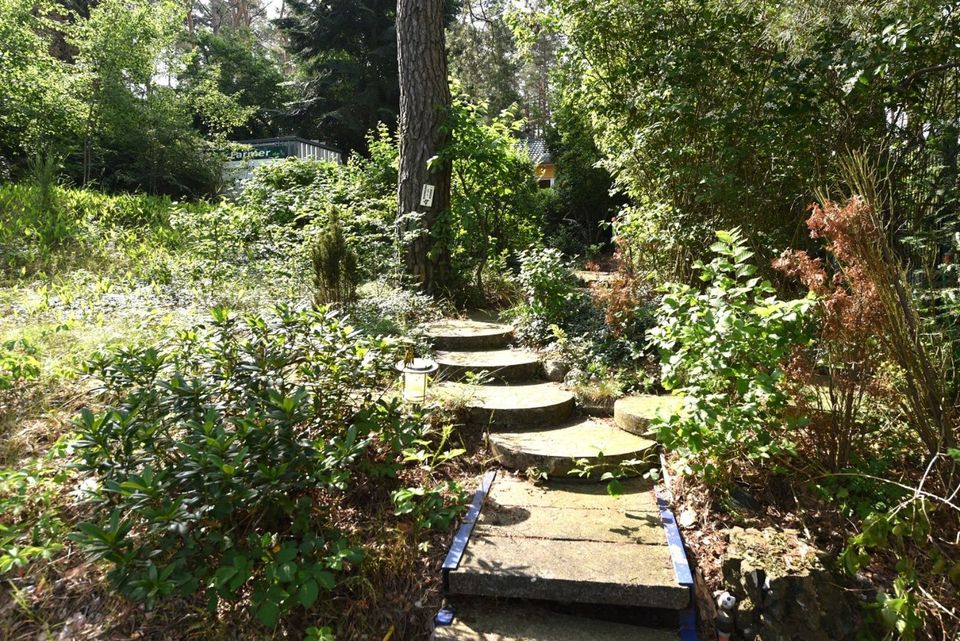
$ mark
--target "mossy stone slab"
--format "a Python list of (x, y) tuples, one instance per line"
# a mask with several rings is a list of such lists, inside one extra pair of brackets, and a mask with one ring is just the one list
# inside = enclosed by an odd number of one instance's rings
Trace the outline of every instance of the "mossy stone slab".
[(513, 327), (506, 324), (478, 320), (464, 319), (447, 319), (425, 325), (422, 329), (436, 349), (447, 350), (471, 350), (498, 349), (506, 347), (511, 341), (513, 337)]
[(497, 536), (486, 532), (474, 533), (457, 569), (448, 573), (449, 593), (544, 600), (574, 603), (589, 603), (637, 607), (681, 609), (689, 604), (690, 597), (689, 588), (677, 584), (669, 549), (665, 542), (659, 545), (629, 544), (556, 538), (563, 535), (562, 527), (552, 531), (541, 532), (539, 537)]
[(446, 381), (434, 387), (433, 393), (435, 398), (451, 400), (466, 405), (468, 424), (493, 431), (513, 427), (536, 427), (559, 424), (569, 419), (575, 405), (574, 396), (555, 383), (537, 383), (514, 385), (469, 385)]
[(435, 359), (439, 366), (441, 376), (449, 380), (458, 380), (470, 372), (477, 374), (485, 372), (495, 380), (511, 382), (529, 381), (537, 378), (540, 370), (540, 360), (537, 354), (527, 350), (507, 349), (505, 350), (456, 351), (440, 351), (435, 354)]
[(490, 435), (491, 450), (503, 466), (509, 469), (523, 471), (533, 467), (545, 473), (551, 478), (565, 478), (577, 467), (577, 461), (584, 461), (593, 468), (591, 477), (598, 478), (621, 462), (635, 459), (647, 462), (633, 466), (633, 473), (640, 473), (647, 470), (656, 458), (656, 443), (617, 428), (609, 422), (593, 419), (581, 419), (559, 426), (540, 427), (535, 429), (497, 432)]
[(604, 484), (587, 484), (571, 482), (565, 482), (561, 479), (553, 479), (547, 484), (534, 484), (524, 479), (501, 471), (497, 476), (495, 483), (496, 492), (487, 498), (490, 504), (528, 508), (562, 508), (582, 510), (610, 510), (634, 513), (659, 513), (652, 482), (646, 479), (626, 479), (622, 481), (622, 490), (619, 495), (611, 496)]
[(646, 435), (653, 419), (660, 415), (667, 416), (682, 410), (684, 403), (683, 397), (670, 395), (636, 395), (618, 399), (614, 405), (614, 420), (617, 426), (626, 431), (638, 435)]

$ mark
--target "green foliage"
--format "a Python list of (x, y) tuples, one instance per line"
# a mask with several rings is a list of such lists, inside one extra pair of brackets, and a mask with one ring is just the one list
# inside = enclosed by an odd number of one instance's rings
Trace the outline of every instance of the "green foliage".
[(482, 0), (463, 3), (457, 21), (448, 28), (447, 35), (448, 63), (451, 78), (458, 82), (464, 93), (474, 102), (488, 104), (488, 115), (495, 117), (522, 101), (519, 83), (522, 63), (517, 53), (513, 33), (505, 17), (508, 8), (503, 0)]
[(45, 145), (54, 146), (68, 140), (69, 133), (75, 131), (81, 120), (80, 104), (69, 90), (69, 66), (53, 55), (53, 44), (59, 6), (53, 2), (30, 0), (1, 0), (0, 5), (0, 82), (0, 104), (4, 105), (0, 113), (0, 166), (10, 161), (22, 165), (25, 158), (37, 152)]
[(518, 254), (520, 268), (517, 280), (522, 298), (507, 313), (513, 320), (521, 340), (540, 347), (553, 337), (566, 335), (562, 328), (568, 328), (583, 316), (587, 302), (578, 289), (571, 263), (557, 249), (527, 249)]
[[(803, 200), (793, 200), (813, 188), (807, 181), (826, 131), (816, 137), (820, 117), (803, 78), (818, 76), (814, 62), (792, 63), (773, 46), (756, 46), (763, 38), (763, 24), (754, 17), (749, 3), (703, 2), (680, 0), (665, 3), (642, 0), (596, 2), (587, 7), (576, 1), (558, 0), (559, 26), (569, 39), (569, 64), (562, 76), (561, 89), (592, 124), (596, 142), (619, 186), (634, 201), (674, 211), (675, 228), (662, 234), (665, 243), (653, 247), (666, 265), (676, 265), (676, 253), (688, 250), (698, 257), (709, 244), (714, 227), (743, 225), (762, 247), (782, 245), (801, 216)], [(663, 276), (678, 277), (674, 271)]]
[(525, 250), (519, 254), (520, 269), (518, 280), (529, 312), (548, 323), (556, 323), (562, 320), (562, 316), (578, 293), (576, 280), (572, 270), (572, 266), (556, 249), (544, 249), (540, 250)]
[[(154, 192), (203, 194), (212, 191), (218, 178), (220, 158), (209, 143), (246, 121), (249, 111), (238, 106), (235, 98), (219, 93), (217, 67), (206, 68), (203, 77), (194, 77), (175, 87), (157, 82), (161, 71), (176, 78), (183, 70), (184, 58), (176, 54), (183, 27), (184, 7), (173, 2), (125, 2), (106, 0), (92, 8), (88, 19), (79, 21), (67, 39), (77, 50), (76, 92), (84, 107), (84, 125), (81, 134), (83, 183), (94, 179), (111, 189), (139, 189)], [(195, 120), (211, 135), (205, 139), (194, 127)]]
[(815, 190), (838, 176), (840, 155), (848, 149), (871, 149), (890, 161), (895, 180), (894, 198), (902, 216), (933, 230), (939, 226), (928, 218), (947, 219), (956, 201), (956, 154), (945, 140), (956, 140), (955, 66), (944, 61), (953, 60), (960, 27), (960, 13), (937, 2), (906, 0), (877, 5), (862, 3), (761, 2), (612, 0), (588, 3), (577, 0), (551, 0), (550, 26), (563, 32), (567, 44), (564, 69), (555, 78), (563, 102), (570, 101), (590, 124), (605, 165), (644, 218), (650, 245), (642, 249), (662, 276), (684, 279), (692, 262), (706, 252), (715, 228), (742, 226), (758, 253), (773, 252), (789, 243)]
[(337, 213), (334, 209), (328, 216), (327, 228), (318, 237), (312, 250), (312, 259), (314, 279), (314, 301), (319, 306), (331, 303), (353, 302), (356, 292), (358, 271), (356, 254), (346, 244)]
[(28, 341), (23, 339), (0, 342), (0, 391), (8, 390), (16, 383), (35, 379), (40, 376), (40, 362), (36, 357), (36, 348)]
[(199, 214), (211, 208), (204, 203), (175, 205), (169, 198), (140, 195), (109, 196), (90, 190), (69, 189), (58, 185), (21, 184), (0, 185), (0, 245), (2, 257), (0, 268), (5, 276), (45, 271), (50, 275), (66, 264), (74, 264), (101, 258), (119, 272), (130, 269), (137, 273), (147, 272), (154, 267), (157, 245), (175, 246), (179, 239), (169, 225), (178, 211), (185, 216)]
[(705, 483), (722, 486), (730, 483), (737, 468), (747, 463), (763, 461), (792, 449), (789, 421), (784, 412), (789, 399), (783, 388), (782, 360), (805, 339), (807, 299), (784, 301), (778, 299), (770, 283), (755, 276), (756, 269), (749, 261), (751, 255), (739, 230), (716, 232), (717, 240), (711, 248), (716, 257), (709, 263), (696, 265), (706, 290), (700, 291), (686, 284), (668, 283), (656, 316), (658, 325), (649, 331), (650, 340), (661, 352), (662, 386), (681, 392), (687, 400), (684, 411), (656, 424), (660, 442), (679, 455), (681, 473), (696, 473)]
[[(394, 349), (387, 342), (358, 335), (342, 318), (327, 310), (296, 312), (279, 307), (272, 316), (249, 315), (241, 319), (218, 307), (209, 326), (183, 331), (166, 347), (122, 351), (95, 361), (92, 368), (111, 401), (103, 411), (84, 410), (77, 420), (78, 469), (91, 474), (97, 485), (89, 494), (97, 518), (79, 525), (73, 536), (93, 558), (111, 563), (110, 581), (123, 595), (150, 604), (168, 595), (201, 595), (213, 610), (220, 599), (249, 598), (259, 621), (270, 629), (293, 608), (310, 608), (358, 565), (366, 553), (340, 526), (339, 506), (367, 479), (394, 479), (400, 467), (399, 454), (428, 438), (424, 422), (404, 416), (397, 404), (375, 400), (385, 380), (393, 380)], [(424, 488), (421, 501), (412, 496), (398, 503), (398, 513), (412, 513), (423, 527), (443, 526), (458, 511), (457, 500)]]
[(0, 576), (7, 573), (20, 571), (33, 561), (50, 559), (63, 548), (61, 541), (67, 529), (57, 508), (62, 501), (61, 486), (67, 474), (52, 471), (46, 461), (31, 460), (24, 463), (19, 470), (0, 469)]
[(293, 116), (299, 120), (313, 124), (304, 134), (321, 137), (348, 151), (364, 150), (366, 133), (383, 121), (394, 127), (399, 113), (399, 86), (395, 24), (396, 4), (393, 0), (338, 0), (328, 3), (318, 4), (303, 0), (295, 0), (288, 5), (290, 14), (277, 22), (289, 39), (287, 47), (301, 66), (303, 74), (299, 89), (301, 100), (294, 105)]
[(225, 96), (234, 96), (238, 105), (246, 109), (247, 120), (233, 128), (230, 136), (234, 139), (254, 139), (280, 135), (287, 120), (284, 104), (293, 99), (293, 93), (286, 81), (276, 55), (257, 41), (257, 35), (247, 30), (222, 30), (217, 33), (199, 31), (186, 38), (195, 49), (185, 60), (185, 65), (180, 77), (180, 82), (201, 86), (211, 76), (215, 79), (219, 93)]
[(623, 201), (622, 197), (611, 195), (613, 181), (607, 170), (598, 166), (602, 156), (594, 141), (592, 129), (586, 116), (571, 101), (560, 101), (553, 109), (553, 126), (546, 131), (546, 140), (557, 169), (557, 176), (553, 190), (542, 190), (544, 194), (555, 193), (557, 202), (544, 222), (552, 245), (562, 249), (569, 255), (586, 255), (592, 252), (591, 247), (605, 244), (610, 238), (609, 224)]
[(54, 148), (65, 155), (64, 171), (80, 183), (96, 182), (106, 188), (180, 194), (208, 194), (216, 188), (220, 161), (217, 151), (226, 133), (248, 120), (253, 110), (237, 102), (241, 89), (231, 96), (221, 91), (218, 64), (192, 65), (189, 75), (185, 70), (193, 55), (180, 45), (184, 34), (184, 9), (175, 2), (122, 2), (112, 0), (96, 3), (80, 13), (56, 3), (5, 0), (0, 12), (0, 57), (5, 61), (0, 76), (0, 100), (5, 106), (0, 121), (0, 157), (10, 160), (14, 170), (25, 168), (26, 159)]
[(455, 96), (446, 125), (450, 129), (451, 141), (431, 163), (450, 163), (452, 170), (451, 209), (447, 224), (441, 230), (432, 230), (437, 243), (445, 243), (450, 252), (455, 273), (466, 279), (469, 274), (478, 293), (483, 291), (483, 274), (488, 262), (506, 252), (512, 253), (528, 247), (539, 238), (539, 221), (530, 219), (536, 192), (530, 160), (517, 144), (518, 123), (510, 122), (506, 116), (495, 119), (488, 125), (485, 108), (472, 103), (461, 96)]

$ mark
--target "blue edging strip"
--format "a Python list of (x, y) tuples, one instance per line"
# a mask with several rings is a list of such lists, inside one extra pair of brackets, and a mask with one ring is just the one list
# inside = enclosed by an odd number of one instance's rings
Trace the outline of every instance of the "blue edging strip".
[(665, 531), (676, 578), (678, 584), (685, 586), (690, 590), (691, 603), (689, 607), (680, 612), (680, 641), (697, 641), (697, 617), (694, 602), (694, 582), (692, 572), (686, 554), (682, 538), (673, 513), (668, 503), (658, 490), (656, 496), (658, 506)]
[(460, 527), (454, 537), (453, 542), (443, 563), (442, 568), (445, 583), (448, 572), (457, 568), (468, 543), (474, 527), (482, 509), (485, 500), (496, 474), (496, 470), (490, 470), (485, 474), (480, 487), (476, 492)]

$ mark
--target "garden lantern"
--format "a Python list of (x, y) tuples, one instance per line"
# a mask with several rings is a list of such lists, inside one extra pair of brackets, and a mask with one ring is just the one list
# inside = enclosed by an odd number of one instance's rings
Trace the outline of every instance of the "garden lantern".
[(409, 362), (399, 361), (396, 365), (397, 370), (402, 373), (403, 385), (403, 400), (409, 403), (420, 404), (426, 401), (429, 376), (438, 369), (438, 364), (433, 360), (422, 358), (413, 358)]

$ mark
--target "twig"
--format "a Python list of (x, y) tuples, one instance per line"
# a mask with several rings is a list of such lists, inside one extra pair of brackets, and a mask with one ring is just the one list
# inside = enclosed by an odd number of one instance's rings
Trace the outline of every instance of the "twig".
[(825, 474), (815, 478), (838, 477), (842, 476), (851, 477), (860, 477), (887, 483), (909, 491), (917, 491), (919, 495), (938, 501), (950, 507), (960, 513), (960, 506), (945, 498), (907, 485), (899, 482), (872, 475), (860, 473), (843, 473), (842, 472)]
[(927, 599), (937, 606), (937, 608), (950, 617), (954, 619), (960, 620), (960, 617), (954, 612), (948, 609), (943, 605), (932, 595), (926, 590), (922, 586), (918, 581), (916, 586), (924, 595)]

